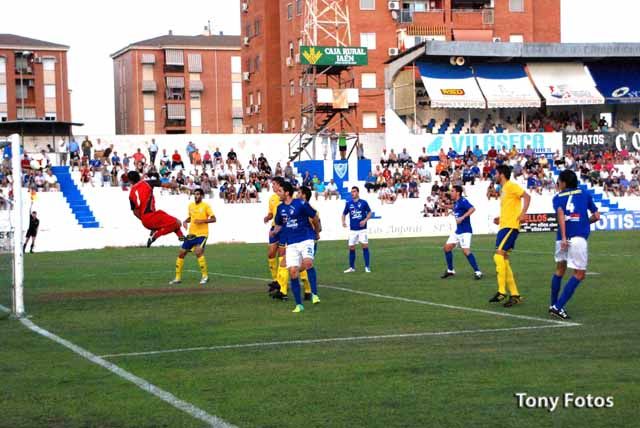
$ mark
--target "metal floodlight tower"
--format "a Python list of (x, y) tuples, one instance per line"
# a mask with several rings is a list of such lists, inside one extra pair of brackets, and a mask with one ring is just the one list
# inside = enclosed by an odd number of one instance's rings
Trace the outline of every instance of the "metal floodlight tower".
[[(314, 160), (316, 156), (316, 137), (335, 119), (339, 120), (339, 128), (355, 135), (356, 142), (358, 142), (358, 132), (355, 127), (356, 119), (349, 120), (348, 115), (357, 117), (357, 108), (353, 107), (346, 109), (334, 109), (326, 105), (318, 105), (317, 100), (317, 88), (323, 88), (344, 89), (349, 88), (355, 88), (355, 78), (351, 67), (333, 66), (302, 65), (301, 73), (302, 87), (301, 122), (300, 134), (290, 144), (290, 160), (301, 158), (303, 151)], [(306, 46), (325, 46), (348, 47), (352, 45), (348, 0), (305, 0), (302, 27), (302, 43)], [(312, 145), (312, 154), (307, 149), (308, 145)]]

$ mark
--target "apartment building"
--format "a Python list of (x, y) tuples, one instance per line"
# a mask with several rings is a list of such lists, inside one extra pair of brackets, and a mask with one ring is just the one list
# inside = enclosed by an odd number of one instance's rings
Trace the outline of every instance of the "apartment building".
[(240, 49), (240, 37), (231, 35), (209, 35), (183, 36), (170, 34), (130, 44), (111, 55), (114, 64), (115, 116), (117, 134), (166, 134), (243, 133), (242, 88), (242, 72)]
[(9, 121), (25, 119), (38, 119), (56, 121), (71, 121), (71, 111), (67, 72), (67, 56), (68, 46), (11, 34), (0, 34), (0, 121)]
[[(403, 51), (427, 40), (506, 42), (560, 42), (560, 0), (345, 0), (339, 3), (348, 9), (350, 20), (351, 45), (368, 47), (368, 65), (354, 67), (355, 86), (359, 88), (358, 127), (363, 132), (382, 132), (384, 128), (384, 62)], [(301, 70), (299, 63), (299, 47), (303, 42), (302, 31), (305, 18), (306, 0), (241, 0), (241, 18), (243, 34), (242, 58), (244, 81), (245, 132), (300, 132), (300, 106), (302, 101)], [(261, 92), (260, 103), (265, 104), (265, 91), (277, 92), (276, 87), (281, 88), (275, 99), (267, 98), (268, 108), (259, 107), (256, 114), (257, 90)], [(319, 33), (318, 45), (335, 45), (334, 41)], [(261, 67), (252, 67), (258, 57)]]

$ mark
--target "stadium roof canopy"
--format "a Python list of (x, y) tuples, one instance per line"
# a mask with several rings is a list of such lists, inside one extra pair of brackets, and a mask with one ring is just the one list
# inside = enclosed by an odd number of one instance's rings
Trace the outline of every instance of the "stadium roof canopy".
[(14, 134), (19, 134), (23, 136), (72, 136), (72, 126), (83, 126), (83, 124), (70, 122), (43, 120), (18, 120), (14, 121), (8, 121), (0, 122), (0, 136), (8, 136)]
[(640, 43), (515, 43), (471, 42), (461, 41), (455, 42), (427, 41), (404, 52), (400, 55), (386, 62), (385, 77), (387, 88), (391, 85), (392, 78), (404, 67), (420, 60), (436, 61), (441, 60), (449, 61), (450, 57), (462, 57), (469, 59), (491, 62), (522, 62), (533, 61), (538, 62), (568, 60), (578, 60), (588, 62), (594, 62), (602, 60), (631, 62), (640, 61)]

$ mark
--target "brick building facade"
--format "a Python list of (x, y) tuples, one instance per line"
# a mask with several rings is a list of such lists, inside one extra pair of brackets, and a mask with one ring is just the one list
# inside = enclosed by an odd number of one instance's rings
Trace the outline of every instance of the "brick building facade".
[(169, 34), (129, 45), (113, 54), (116, 125), (116, 134), (242, 133), (242, 97), (240, 40), (239, 36), (216, 35), (176, 36)]
[(56, 121), (71, 121), (71, 111), (68, 81), (67, 56), (68, 46), (53, 43), (10, 34), (0, 34), (0, 121), (27, 119), (42, 119)]
[[(369, 62), (368, 66), (354, 67), (355, 86), (360, 89), (360, 102), (358, 108), (358, 127), (363, 132), (383, 132), (384, 98), (384, 62), (399, 52), (425, 40), (469, 40), (493, 42), (560, 42), (560, 0), (344, 0), (349, 9), (352, 45), (369, 47)], [(304, 16), (305, 0), (241, 0), (241, 17), (243, 42), (242, 53), (243, 72), (247, 78), (243, 82), (245, 132), (299, 132), (302, 92), (300, 84), (301, 68), (298, 62)], [(256, 91), (261, 93), (261, 106), (255, 114)], [(318, 44), (335, 45), (330, 40), (320, 37)], [(251, 66), (259, 56), (260, 66), (256, 69)], [(261, 30), (255, 35), (256, 27)]]

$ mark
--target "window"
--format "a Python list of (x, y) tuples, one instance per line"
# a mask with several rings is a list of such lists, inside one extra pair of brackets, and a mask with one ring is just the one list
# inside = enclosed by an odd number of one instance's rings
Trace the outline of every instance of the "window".
[(232, 85), (232, 99), (237, 100), (241, 100), (242, 98), (242, 83), (238, 82), (233, 82)]
[(254, 35), (256, 36), (260, 35), (261, 31), (261, 21), (258, 17), (258, 19), (256, 19), (254, 26)]
[(296, 14), (299, 15), (297, 16), (302, 15), (302, 0), (296, 0)]
[(245, 26), (245, 36), (249, 38), (250, 38), (252, 34), (251, 33), (252, 27), (250, 23), (247, 23)]
[(512, 43), (522, 43), (524, 42), (524, 38), (522, 34), (511, 34), (509, 40)]
[(296, 123), (295, 118), (291, 118), (290, 121), (290, 126), (292, 131), (294, 131), (296, 126)]
[(45, 112), (45, 120), (51, 121), (55, 121), (57, 116), (56, 117), (56, 112)]
[(293, 80), (291, 80), (289, 81), (290, 91), (290, 96), (294, 96), (295, 94), (295, 84)]
[(232, 119), (232, 127), (233, 131), (232, 132), (236, 134), (241, 134), (243, 130), (243, 123), (242, 119), (236, 118), (237, 119)]
[(154, 109), (150, 108), (146, 108), (145, 110), (144, 108), (144, 122), (154, 122), (155, 120), (155, 113)]
[(375, 50), (376, 48), (376, 33), (360, 33), (360, 46), (368, 48), (370, 50)]
[(361, 87), (364, 89), (375, 89), (376, 87), (376, 73), (362, 73), (361, 78)]
[(375, 0), (360, 0), (360, 10), (375, 10)]
[(283, 128), (284, 130), (288, 130), (289, 128), (289, 124), (287, 120), (283, 121)]
[(5, 73), (6, 73), (6, 58), (0, 56), (0, 74)]
[(28, 87), (25, 85), (16, 85), (15, 90), (16, 88), (16, 98), (19, 99), (26, 99), (28, 96)]
[(197, 108), (192, 108), (191, 111), (191, 126), (194, 127), (201, 127), (202, 123), (201, 122), (201, 109)]
[(289, 52), (288, 57), (290, 58), (294, 58), (294, 46), (293, 42), (290, 41), (288, 45), (289, 47)]
[[(48, 71), (54, 71), (55, 69), (55, 62), (56, 62), (54, 58), (44, 58), (42, 62), (43, 66), (43, 70)], [(2, 68), (1, 66), (0, 69)]]
[(0, 104), (4, 104), (7, 103), (7, 86), (3, 84), (1, 85), (0, 86)]
[(370, 129), (377, 128), (377, 116), (375, 112), (364, 112), (362, 118), (363, 116), (363, 120), (362, 124), (364, 129)]
[(8, 118), (7, 112), (0, 112), (0, 122), (5, 122), (9, 119)]
[(524, 0), (509, 0), (509, 8), (510, 12), (524, 12)]
[(241, 57), (239, 56), (232, 56), (231, 59), (231, 69), (232, 73), (241, 73)]
[(256, 95), (257, 101), (257, 105), (259, 105), (260, 106), (262, 102), (261, 91), (257, 91)]
[(426, 2), (425, 2), (420, 1), (413, 4), (413, 8), (415, 12), (426, 12), (427, 10), (427, 6)]
[(44, 87), (44, 92), (45, 98), (56, 98), (56, 86), (51, 84), (45, 84)]
[(199, 91), (191, 91), (190, 94), (190, 99), (194, 100), (198, 100), (201, 99), (201, 92)]
[(287, 16), (288, 20), (292, 20), (293, 18), (293, 4), (291, 3), (290, 2), (287, 6)]
[(260, 66), (260, 57), (258, 54), (255, 59), (255, 63), (254, 70), (256, 72), (259, 70)]
[(248, 96), (248, 105), (250, 106), (254, 104), (254, 100), (253, 93), (249, 93)]

